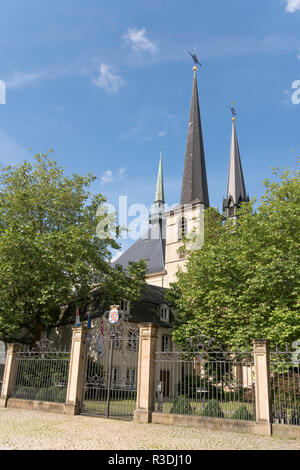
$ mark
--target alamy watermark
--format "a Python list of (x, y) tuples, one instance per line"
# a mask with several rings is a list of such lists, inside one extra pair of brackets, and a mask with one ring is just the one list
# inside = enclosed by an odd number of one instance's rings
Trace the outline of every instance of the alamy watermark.
[(291, 99), (292, 103), (296, 105), (300, 104), (300, 80), (296, 80), (292, 83), (291, 87), (294, 91), (295, 90), (292, 94)]
[(127, 196), (119, 196), (118, 209), (110, 204), (100, 205), (97, 210), (96, 216), (100, 218), (97, 227), (96, 232), (98, 239), (104, 239), (111, 238), (136, 240), (141, 239), (147, 241), (165, 238), (166, 224), (166, 214), (172, 217), (173, 235), (178, 241), (187, 241), (190, 249), (195, 249), (203, 247), (204, 237), (203, 225), (204, 223), (204, 208), (199, 205), (192, 207), (189, 205), (179, 206), (174, 205), (169, 207), (166, 203), (162, 208), (154, 204), (150, 208), (141, 203), (128, 204)]
[(0, 80), (0, 104), (6, 104), (6, 85), (4, 81)]

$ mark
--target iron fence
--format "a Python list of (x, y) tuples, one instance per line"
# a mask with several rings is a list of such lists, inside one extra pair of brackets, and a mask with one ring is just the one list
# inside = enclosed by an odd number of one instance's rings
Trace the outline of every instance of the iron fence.
[(2, 386), (4, 373), (6, 357), (6, 353), (4, 352), (0, 352), (0, 395), (1, 397)]
[(245, 420), (255, 420), (255, 383), (253, 357), (251, 353), (242, 353), (218, 351), (205, 351), (179, 351), (157, 352), (155, 360), (156, 368), (155, 410), (159, 412), (177, 414)]
[(287, 347), (286, 351), (279, 351), (277, 348), (276, 351), (270, 352), (270, 381), (272, 408), (272, 422), (275, 424), (279, 424), (300, 425), (300, 366), (297, 353), (290, 352)]
[(57, 402), (65, 402), (67, 389), (70, 355), (70, 351), (62, 351), (54, 349), (51, 342), (45, 336), (41, 341), (37, 343), (37, 347), (32, 349), (23, 348), (16, 353), (17, 370), (15, 383), (10, 397), (33, 400)]

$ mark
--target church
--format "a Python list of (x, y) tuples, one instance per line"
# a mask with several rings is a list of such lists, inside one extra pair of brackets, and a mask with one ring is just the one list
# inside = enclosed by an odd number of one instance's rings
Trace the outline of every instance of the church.
[[(154, 209), (150, 217), (148, 231), (118, 258), (113, 264), (122, 266), (126, 268), (129, 262), (136, 262), (142, 259), (147, 260), (147, 274), (146, 281), (149, 285), (164, 288), (168, 288), (172, 282), (176, 282), (176, 274), (179, 268), (184, 269), (186, 262), (186, 256), (181, 249), (183, 242), (183, 238), (188, 238), (190, 234), (195, 233), (200, 243), (199, 247), (203, 246), (204, 236), (203, 228), (204, 218), (204, 212), (209, 206), (209, 197), (200, 110), (197, 82), (197, 69), (196, 64), (193, 69), (193, 77), (192, 94), (189, 119), (180, 203), (165, 213), (165, 200), (162, 161), (162, 154), (160, 157), (154, 205)], [(235, 218), (237, 209), (242, 202), (249, 202), (249, 197), (246, 192), (236, 128), (236, 117), (233, 109), (232, 126), (232, 134), (226, 196), (223, 201), (223, 218)]]
[[(183, 244), (183, 238), (188, 238), (189, 234), (197, 232), (201, 247), (204, 241), (203, 229), (204, 211), (210, 206), (199, 102), (197, 82), (197, 66), (193, 67), (192, 97), (191, 101), (180, 203), (169, 211), (165, 211), (165, 202), (162, 158), (161, 154), (160, 157), (154, 204), (152, 213), (150, 217), (148, 231), (118, 258), (114, 261), (113, 266), (120, 265), (126, 269), (129, 262), (136, 262), (142, 259), (147, 260), (147, 269), (146, 282), (141, 293), (141, 299), (132, 306), (126, 299), (116, 299), (116, 303), (120, 303), (120, 310), (129, 313), (131, 321), (135, 324), (151, 322), (159, 325), (158, 340), (161, 350), (167, 350), (171, 341), (170, 330), (175, 314), (169, 306), (165, 296), (166, 290), (172, 282), (176, 282), (176, 275), (179, 268), (184, 269), (187, 259), (181, 248)], [(249, 201), (245, 185), (236, 129), (236, 116), (232, 116), (232, 134), (226, 196), (223, 201), (223, 217), (229, 219), (235, 219), (237, 209), (241, 203)], [(71, 338), (71, 330), (70, 325), (74, 324), (75, 313), (74, 306), (69, 306), (60, 321), (52, 338), (64, 346), (70, 344)], [(86, 324), (89, 314), (93, 321), (93, 327), (104, 313), (98, 306), (97, 296), (102, 294), (96, 289), (94, 293), (95, 299), (95, 309), (87, 306), (80, 311), (81, 321)], [(1, 347), (6, 348), (0, 343), (0, 354)]]

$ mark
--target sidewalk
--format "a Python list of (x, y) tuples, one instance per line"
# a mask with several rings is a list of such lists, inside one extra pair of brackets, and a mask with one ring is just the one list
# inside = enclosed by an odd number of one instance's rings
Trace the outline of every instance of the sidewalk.
[(257, 450), (300, 450), (300, 441), (269, 437), (251, 435), (228, 432), (210, 431), (198, 428), (177, 427), (160, 425), (144, 424), (100, 418), (81, 416), (67, 416), (55, 414), (2, 408), (0, 412), (0, 449), (35, 450), (39, 449), (44, 450), (140, 450), (148, 449), (159, 450)]

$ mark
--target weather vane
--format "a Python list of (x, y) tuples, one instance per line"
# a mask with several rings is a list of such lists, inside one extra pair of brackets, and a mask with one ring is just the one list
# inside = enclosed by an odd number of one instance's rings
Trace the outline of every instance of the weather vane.
[(192, 58), (196, 67), (196, 65), (202, 66), (202, 65), (199, 61), (195, 53), (193, 55), (189, 50), (188, 52)]
[(237, 115), (235, 107), (235, 102), (233, 102), (231, 107), (228, 109), (230, 109), (233, 116), (234, 117), (238, 116)]

